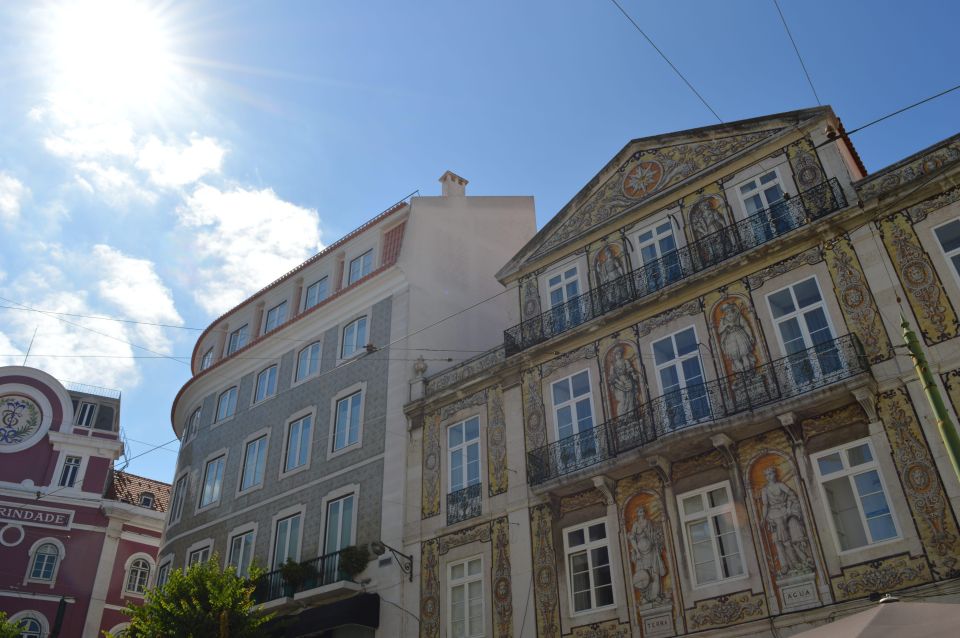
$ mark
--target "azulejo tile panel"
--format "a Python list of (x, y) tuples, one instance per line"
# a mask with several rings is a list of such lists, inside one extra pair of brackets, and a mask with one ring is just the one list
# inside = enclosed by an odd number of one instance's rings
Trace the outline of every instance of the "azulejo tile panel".
[(609, 621), (574, 627), (568, 635), (571, 638), (629, 638), (631, 634), (630, 624), (626, 623), (620, 623), (615, 619)]
[(498, 385), (487, 391), (487, 449), (488, 471), (488, 495), (491, 497), (508, 491), (507, 438), (502, 386)]
[(493, 638), (513, 638), (513, 618), (510, 552), (510, 525), (507, 517), (501, 517), (491, 522), (492, 562), (492, 585), (494, 614), (493, 623)]
[(889, 592), (930, 582), (932, 578), (927, 561), (923, 557), (911, 558), (907, 553), (842, 569), (841, 575), (831, 578), (831, 584), (836, 602), (867, 596), (875, 592)]
[(686, 611), (687, 622), (690, 630), (696, 631), (742, 623), (767, 616), (768, 614), (764, 595), (759, 593), (755, 594), (748, 590), (705, 600), (697, 601), (693, 608)]
[(560, 638), (561, 632), (556, 557), (552, 534), (552, 512), (549, 504), (542, 504), (530, 508), (532, 550), (533, 554), (533, 584), (537, 634), (538, 638)]
[(440, 481), (441, 459), (442, 453), (440, 439), (440, 413), (434, 413), (426, 417), (424, 423), (422, 445), (423, 471), (422, 478), (422, 500), (421, 507), (423, 519), (438, 515), (440, 511)]
[(440, 638), (440, 608), (439, 557), (439, 543), (437, 539), (432, 539), (423, 543), (421, 548), (420, 599), (420, 638)]

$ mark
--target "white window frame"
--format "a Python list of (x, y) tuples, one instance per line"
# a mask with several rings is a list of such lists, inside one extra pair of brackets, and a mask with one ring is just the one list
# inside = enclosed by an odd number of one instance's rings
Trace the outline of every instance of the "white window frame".
[[(553, 270), (544, 277), (547, 304), (550, 309), (566, 304), (572, 299), (584, 294), (583, 278), (580, 277), (580, 265), (577, 261)], [(560, 290), (563, 301), (556, 304), (553, 303), (552, 294), (554, 290)], [(577, 288), (577, 295), (568, 296), (567, 286), (575, 281)], [(558, 283), (551, 285), (550, 280), (558, 276), (560, 280)], [(568, 278), (568, 275), (572, 270), (574, 274)]]
[[(323, 524), (321, 531), (321, 537), (320, 554), (324, 555), (328, 553), (326, 548), (327, 544), (329, 527), (332, 522), (330, 514), (330, 507), (337, 503), (341, 503), (337, 521), (338, 525), (337, 534), (340, 539), (340, 549), (353, 545), (356, 541), (359, 504), (358, 492), (350, 491), (345, 493), (341, 493), (336, 496), (324, 499)], [(350, 517), (350, 537), (347, 543), (343, 544), (342, 534), (343, 532), (342, 524), (344, 519), (342, 502), (348, 499), (352, 499), (352, 511)]]
[[(608, 521), (606, 517), (603, 517), (563, 528), (562, 531), (569, 612), (573, 617), (596, 613), (604, 610), (616, 608), (617, 602), (615, 572), (615, 559)], [(589, 568), (591, 607), (577, 612), (575, 606), (573, 575), (571, 567), (571, 555), (586, 552)], [(605, 545), (607, 549), (612, 603), (601, 606), (596, 606), (596, 587), (593, 573), (595, 569), (591, 551)], [(604, 525), (605, 538), (597, 541), (589, 541), (589, 528), (600, 523)], [(584, 531), (585, 543), (572, 548), (569, 544), (569, 533), (580, 529)]]
[[(139, 496), (139, 500), (138, 502), (139, 506), (144, 507), (152, 510), (156, 502), (156, 496), (151, 492), (142, 492)], [(145, 503), (146, 500), (149, 500), (149, 503)]]
[(199, 431), (200, 421), (202, 417), (202, 406), (196, 408), (190, 415), (188, 418), (184, 438), (185, 442), (192, 440), (195, 438)]
[[(787, 201), (791, 196), (787, 183), (783, 178), (778, 168), (775, 166), (768, 169), (761, 170), (752, 176), (739, 181), (732, 187), (735, 193), (743, 215), (744, 220), (751, 216), (770, 209), (774, 204)], [(774, 183), (780, 187), (782, 198), (773, 202), (768, 202), (763, 190), (770, 187)], [(760, 210), (750, 213), (746, 201), (755, 195), (759, 195), (764, 205)], [(761, 185), (760, 178), (767, 175), (771, 172), (775, 174), (775, 180)], [(751, 183), (756, 186), (750, 195), (744, 195), (741, 189)]]
[[(323, 348), (321, 339), (311, 343), (302, 349), (297, 353), (293, 384), (295, 385), (305, 381), (318, 375), (322, 365)], [(312, 371), (310, 368), (310, 362), (316, 360), (316, 367)], [(306, 365), (306, 372), (301, 366), (305, 363)], [(315, 350), (315, 360), (312, 355)]]
[[(255, 381), (252, 404), (256, 404), (261, 403), (277, 394), (278, 386), (279, 364), (273, 364), (259, 371)], [(267, 391), (262, 397), (260, 396), (261, 380), (266, 373), (266, 378), (269, 383), (270, 373), (271, 369), (273, 371), (272, 376), (272, 391)]]
[[(573, 378), (585, 372), (587, 376), (588, 390), (586, 396), (589, 402), (591, 426), (590, 431), (598, 427), (597, 414), (593, 398), (593, 384), (592, 375), (589, 368), (585, 368), (549, 382), (549, 389), (554, 429), (555, 440), (560, 442), (559, 421), (558, 413), (560, 409), (569, 406), (573, 417), (572, 424), (574, 431), (570, 438), (582, 433), (578, 428), (578, 419), (576, 413), (576, 404), (584, 395), (573, 395)], [(554, 386), (565, 381), (569, 382), (572, 398), (559, 404), (554, 402)]]
[[(473, 415), (450, 425), (446, 429), (446, 444), (448, 452), (448, 492), (450, 493), (461, 490), (476, 484), (483, 484), (483, 466), (481, 437), (480, 433), (481, 423), (479, 415)], [(469, 481), (468, 460), (469, 447), (477, 447), (478, 471), (477, 480), (473, 482)], [(453, 479), (454, 456), (458, 452), (464, 457), (462, 464), (464, 476), (463, 484), (455, 487)], [(450, 445), (450, 433), (452, 429), (460, 426), (463, 431), (463, 439), (460, 444)], [(477, 438), (466, 440), (466, 428), (468, 421), (477, 421)]]
[[(276, 559), (276, 552), (278, 539), (279, 524), (283, 521), (288, 520), (296, 516), (300, 517), (297, 533), (297, 551), (295, 557), (288, 557), (296, 561), (300, 560), (303, 549), (303, 536), (305, 516), (305, 507), (302, 505), (296, 505), (281, 511), (272, 517), (271, 526), (271, 542), (269, 548), (269, 552), (270, 569), (273, 570), (279, 569), (281, 565), (274, 564)], [(289, 549), (289, 541), (290, 537), (288, 534), (287, 539), (287, 546)]]
[[(353, 447), (360, 447), (362, 443), (364, 407), (365, 401), (364, 388), (360, 388), (334, 399), (334, 416), (332, 422), (332, 436), (331, 453), (341, 452)], [(347, 432), (345, 442), (341, 447), (337, 445), (338, 434), (340, 433), (339, 420), (341, 406), (345, 406), (347, 414)], [(350, 423), (356, 414), (357, 427), (356, 432), (356, 438), (351, 443), (349, 439)], [(352, 402), (359, 395), (359, 406), (354, 408)]]
[(324, 554), (326, 545), (329, 510), (329, 505), (336, 501), (352, 496), (354, 500), (354, 505), (351, 526), (351, 544), (355, 543), (357, 532), (359, 506), (361, 495), (361, 488), (359, 484), (348, 484), (331, 491), (324, 496), (321, 503), (322, 508), (321, 515), (321, 522), (319, 534), (319, 554)]
[(79, 400), (75, 415), (74, 425), (79, 427), (94, 428), (99, 405), (95, 402)]
[[(143, 598), (150, 585), (156, 567), (154, 559), (146, 553), (138, 552), (129, 556), (126, 561), (124, 567), (124, 576), (122, 590), (124, 596)], [(130, 581), (134, 567), (134, 563), (143, 560), (146, 564), (146, 576), (142, 582), (142, 590), (130, 589)]]
[[(306, 287), (304, 294), (303, 310), (305, 311), (317, 305), (318, 305), (330, 295), (329, 277), (325, 275)], [(316, 298), (312, 304), (310, 302), (311, 290), (319, 290), (320, 284), (324, 284), (325, 290), (323, 297), (320, 297), (318, 292), (315, 296)]]
[[(365, 314), (353, 319), (343, 327), (340, 340), (340, 361), (347, 360), (366, 352), (366, 346), (369, 341), (369, 316)], [(352, 327), (358, 326), (361, 321), (363, 322), (363, 343), (358, 343), (360, 336), (359, 330), (354, 327), (351, 346), (352, 350), (348, 353), (346, 352), (347, 342), (347, 332)]]
[[(679, 429), (711, 418), (715, 407), (711, 402), (710, 396), (706, 384), (708, 383), (707, 370), (700, 352), (700, 343), (696, 325), (692, 324), (650, 341), (650, 352), (659, 393), (658, 398), (667, 395), (661, 376), (661, 370), (672, 367), (676, 370), (679, 386), (670, 392), (679, 392), (685, 423), (677, 425)], [(693, 411), (693, 407), (688, 389), (697, 385), (703, 385), (703, 394), (702, 398), (706, 404), (706, 415), (697, 416)], [(682, 355), (678, 355), (676, 336), (688, 330), (692, 330), (696, 348), (691, 352)], [(683, 369), (683, 362), (695, 358), (698, 363), (702, 380), (700, 384), (688, 384)], [(655, 345), (669, 339), (674, 353), (674, 358), (664, 363), (657, 363)]]
[[(453, 636), (453, 590), (461, 586), (464, 591), (465, 612), (464, 619), (464, 635), (470, 638), (483, 638), (486, 634), (486, 585), (484, 579), (484, 563), (482, 555), (476, 555), (460, 560), (452, 561), (448, 563), (446, 571), (447, 583), (446, 593), (448, 602), (446, 606), (447, 618), (447, 636)], [(479, 581), (481, 595), (480, 599), (481, 607), (479, 632), (474, 633), (475, 629), (470, 625), (469, 602), (469, 585)], [(480, 569), (477, 575), (470, 575), (468, 565), (475, 561), (480, 561)], [(459, 579), (454, 579), (452, 573), (455, 566), (463, 566), (464, 576)]]
[(960, 255), (960, 247), (947, 251), (943, 245), (937, 232), (940, 229), (955, 223), (960, 224), (960, 217), (955, 217), (951, 219), (932, 227), (930, 231), (944, 258), (950, 271), (952, 272), (952, 277), (955, 283), (960, 287), (960, 266), (953, 263), (953, 257)]
[(160, 588), (164, 586), (169, 578), (172, 567), (173, 560), (171, 556), (164, 556), (164, 558), (158, 562), (158, 566), (155, 572), (154, 587), (156, 588)]
[[(218, 395), (217, 406), (215, 416), (215, 424), (226, 422), (235, 416), (237, 409), (238, 386), (235, 385), (222, 392)], [(225, 397), (227, 397), (227, 410), (233, 409), (227, 414), (221, 415), (222, 411), (221, 409)]]
[[(819, 282), (819, 277), (815, 274), (810, 274), (770, 292), (765, 295), (767, 306), (782, 356), (788, 356), (780, 328), (780, 324), (795, 318), (801, 330), (802, 337), (804, 341), (804, 352), (815, 346), (809, 333), (803, 314), (819, 307), (823, 311), (832, 340), (837, 339), (837, 335), (822, 287)], [(820, 296), (820, 301), (799, 309), (794, 287), (811, 279), (813, 279)], [(794, 310), (779, 317), (775, 317), (770, 297), (785, 290), (790, 290), (791, 299), (794, 304)]]
[[(373, 247), (363, 253), (349, 260), (346, 270), (347, 281), (346, 284), (348, 286), (353, 284), (373, 272), (374, 268), (373, 259)], [(353, 265), (358, 262), (360, 265), (357, 277), (353, 277)], [(369, 258), (366, 264), (364, 262), (365, 258)]]
[[(890, 543), (894, 543), (903, 539), (903, 531), (898, 519), (892, 496), (876, 453), (876, 449), (871, 439), (866, 437), (812, 454), (811, 459), (824, 511), (828, 520), (837, 555), (847, 555)], [(839, 478), (848, 478), (863, 528), (868, 540), (867, 544), (843, 550), (841, 545), (838, 531), (831, 510), (824, 483)], [(877, 473), (896, 534), (891, 538), (873, 542), (859, 493), (853, 480), (854, 475), (867, 472), (873, 470)], [(872, 460), (851, 468), (848, 464), (847, 450), (864, 445), (868, 446)], [(838, 452), (843, 464), (843, 469), (824, 476), (821, 472), (819, 459)]]
[(268, 310), (264, 316), (264, 325), (263, 334), (269, 333), (285, 323), (287, 319), (287, 301), (283, 300)]
[[(312, 408), (310, 411), (302, 412), (295, 415), (287, 420), (285, 428), (284, 439), (284, 446), (281, 452), (280, 477), (281, 478), (303, 471), (310, 467), (312, 455), (313, 442), (317, 425), (316, 411)], [(310, 426), (309, 439), (306, 446), (306, 459), (300, 464), (294, 467), (288, 469), (288, 459), (292, 427), (295, 424), (305, 419), (310, 419)], [(298, 433), (298, 450), (302, 444), (300, 441), (303, 435), (302, 430), (302, 424)]]
[[(253, 524), (234, 529), (230, 533), (228, 537), (227, 553), (225, 566), (233, 566), (236, 570), (237, 575), (244, 577), (248, 576), (250, 567), (253, 563), (255, 558), (255, 549), (257, 530), (257, 525)], [(235, 565), (234, 560), (234, 542), (238, 539), (245, 539), (249, 536), (248, 559), (246, 565), (241, 565), (245, 546), (247, 545), (246, 541), (242, 541), (239, 560)]]
[(213, 362), (214, 349), (211, 347), (206, 351), (204, 352), (201, 358), (199, 367), (201, 371), (205, 370), (211, 366)]
[(181, 520), (189, 484), (189, 471), (184, 471), (173, 483), (169, 513), (169, 520), (168, 525), (173, 525)]
[[(238, 485), (237, 494), (245, 494), (256, 490), (262, 488), (265, 482), (267, 461), (267, 456), (269, 452), (269, 430), (262, 430), (247, 438), (243, 443), (243, 453), (238, 481)], [(260, 481), (244, 487), (244, 482), (247, 469), (248, 455), (249, 445), (262, 441), (263, 466), (260, 473)], [(254, 476), (256, 473), (256, 469), (254, 469)]]
[(37, 611), (31, 610), (23, 610), (12, 615), (6, 620), (10, 623), (17, 627), (22, 622), (28, 620), (33, 620), (39, 624), (39, 633), (33, 632), (27, 633), (25, 630), (21, 632), (21, 638), (46, 638), (49, 634), (49, 623), (45, 615)]
[[(67, 489), (78, 487), (82, 487), (82, 470), (84, 463), (84, 456), (76, 454), (64, 454), (62, 462), (60, 466), (59, 477), (57, 483), (59, 487)], [(65, 483), (63, 479), (67, 478), (68, 471), (71, 475), (69, 483)], [(75, 459), (75, 463), (70, 462)]]
[[(191, 565), (197, 562), (205, 562), (209, 561), (213, 553), (213, 542), (209, 539), (204, 539), (188, 547), (185, 560), (185, 569), (189, 569)], [(195, 556), (199, 556), (199, 560), (195, 561), (191, 560)]]
[(230, 333), (227, 341), (226, 356), (230, 356), (247, 345), (249, 342), (249, 324), (246, 323), (241, 326)]
[[(56, 584), (60, 569), (66, 557), (65, 545), (59, 539), (52, 537), (45, 537), (39, 539), (33, 543), (28, 553), (29, 559), (27, 563), (26, 572), (22, 584), (25, 585), (29, 583), (41, 585), (47, 585), (52, 589)], [(50, 578), (38, 578), (33, 576), (33, 572), (38, 550), (48, 544), (54, 546), (57, 550), (57, 557)]]
[[(197, 512), (215, 507), (219, 505), (223, 496), (223, 484), (226, 471), (227, 452), (224, 448), (207, 457), (203, 465), (203, 470), (200, 487), (198, 491)], [(211, 464), (219, 462), (218, 470), (219, 474), (219, 485), (215, 484), (213, 489), (217, 497), (205, 503), (204, 502), (207, 485), (207, 478)]]
[[(708, 587), (749, 578), (749, 573), (735, 500), (730, 481), (726, 480), (677, 495), (677, 504), (685, 547), (689, 577), (695, 588)], [(692, 543), (687, 524), (707, 518), (710, 531), (715, 571), (717, 579), (701, 583), (697, 579)], [(741, 573), (730, 576), (723, 576), (722, 556), (719, 549), (716, 532), (712, 522), (715, 517), (730, 512), (740, 563)], [(725, 489), (728, 503), (720, 506), (710, 507), (707, 498), (708, 493), (718, 489)], [(687, 514), (684, 508), (684, 500), (699, 495), (705, 508), (693, 514)]]

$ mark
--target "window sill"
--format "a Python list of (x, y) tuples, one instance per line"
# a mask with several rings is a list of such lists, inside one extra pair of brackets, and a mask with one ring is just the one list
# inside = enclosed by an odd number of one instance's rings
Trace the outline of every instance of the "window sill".
[(295, 468), (285, 471), (281, 471), (278, 480), (282, 480), (289, 477), (303, 472), (308, 470), (310, 466), (310, 462), (309, 461), (304, 464)]
[(327, 460), (329, 460), (359, 449), (362, 448), (362, 435), (357, 442), (348, 445), (338, 449), (332, 451), (327, 454)]

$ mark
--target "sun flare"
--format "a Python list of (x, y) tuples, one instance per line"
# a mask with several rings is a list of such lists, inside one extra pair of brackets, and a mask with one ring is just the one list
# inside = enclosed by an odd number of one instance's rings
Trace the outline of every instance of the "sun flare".
[(143, 0), (69, 0), (55, 6), (49, 26), (49, 46), (47, 51), (51, 58), (51, 77), (55, 83), (54, 92), (58, 100), (68, 102), (62, 106), (74, 109), (92, 108), (113, 113), (126, 113), (156, 106), (157, 102), (169, 94), (177, 70), (168, 27), (158, 6)]

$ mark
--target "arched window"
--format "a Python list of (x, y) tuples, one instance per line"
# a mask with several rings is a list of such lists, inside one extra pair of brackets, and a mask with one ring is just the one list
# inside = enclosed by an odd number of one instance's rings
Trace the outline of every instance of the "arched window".
[(60, 557), (59, 549), (53, 543), (44, 543), (38, 547), (35, 551), (30, 574), (30, 578), (34, 580), (53, 581), (56, 571), (57, 563)]
[(42, 638), (42, 627), (40, 621), (31, 616), (23, 617), (19, 622), (20, 636), (22, 638)]
[(126, 583), (126, 591), (138, 594), (143, 594), (149, 581), (150, 573), (150, 563), (145, 559), (139, 558), (131, 562), (128, 572)]

